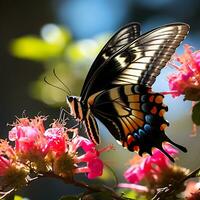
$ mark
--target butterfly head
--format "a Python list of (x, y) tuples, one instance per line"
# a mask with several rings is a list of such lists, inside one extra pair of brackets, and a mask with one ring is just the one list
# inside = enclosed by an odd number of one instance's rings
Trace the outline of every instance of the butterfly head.
[(80, 97), (74, 96), (67, 96), (66, 99), (67, 105), (70, 110), (70, 114), (76, 118), (77, 119), (82, 120), (83, 116), (81, 103), (80, 101)]

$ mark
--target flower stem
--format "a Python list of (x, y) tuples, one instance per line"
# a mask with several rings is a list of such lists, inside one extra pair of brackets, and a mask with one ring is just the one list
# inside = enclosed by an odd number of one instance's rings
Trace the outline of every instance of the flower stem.
[[(65, 183), (67, 184), (71, 184), (78, 187), (86, 189), (86, 192), (82, 195), (84, 196), (87, 194), (89, 194), (101, 192), (107, 192), (112, 196), (113, 200), (127, 200), (130, 198), (126, 198), (117, 194), (111, 187), (104, 185), (88, 185), (87, 183), (80, 181), (76, 180), (73, 178), (66, 178), (55, 174), (50, 172), (43, 172), (36, 174), (37, 175), (33, 178), (29, 177), (27, 180), (27, 186), (33, 182), (39, 179), (39, 178), (43, 178), (47, 177), (54, 178), (61, 180)], [(1, 199), (11, 195), (16, 191), (16, 189), (12, 189), (6, 192), (2, 192), (2, 196), (0, 198)]]
[(3, 195), (1, 196), (0, 197), (0, 200), (5, 198), (6, 197), (10, 196), (14, 193), (15, 189), (14, 188), (6, 192), (0, 192), (0, 195)]
[(111, 188), (105, 185), (100, 185), (102, 186), (96, 185), (89, 185), (84, 182), (76, 180), (73, 178), (69, 179), (69, 178), (62, 177), (58, 175), (51, 173), (44, 173), (39, 175), (41, 176), (39, 177), (51, 177), (62, 180), (63, 182), (67, 184), (71, 184), (78, 187), (86, 189), (88, 191), (84, 194), (87, 194), (99, 192), (109, 192), (111, 195), (113, 199), (114, 200), (122, 200), (126, 199), (120, 196)]

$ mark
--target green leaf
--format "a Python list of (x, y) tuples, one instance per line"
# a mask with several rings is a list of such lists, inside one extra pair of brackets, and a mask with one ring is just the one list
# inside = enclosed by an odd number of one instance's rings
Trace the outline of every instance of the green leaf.
[(193, 106), (192, 114), (192, 118), (193, 122), (197, 125), (200, 125), (200, 102), (196, 103), (198, 104), (195, 104), (194, 108)]
[(64, 196), (59, 199), (60, 200), (79, 200), (79, 197), (75, 196)]

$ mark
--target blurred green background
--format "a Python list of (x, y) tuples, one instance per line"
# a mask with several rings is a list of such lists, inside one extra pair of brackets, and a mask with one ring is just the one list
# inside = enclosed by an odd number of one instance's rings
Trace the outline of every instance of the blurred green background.
[[(142, 32), (144, 32), (161, 25), (173, 22), (186, 22), (192, 27), (188, 37), (184, 42), (193, 46), (197, 49), (200, 48), (200, 2), (193, 0), (188, 1), (176, 0), (104, 0), (58, 0), (29, 1), (21, 0), (16, 1), (6, 0), (0, 0), (0, 87), (1, 91), (0, 106), (0, 133), (2, 138), (5, 138), (8, 131), (7, 123), (12, 123), (16, 116), (21, 117), (24, 110), (28, 116), (33, 116), (38, 114), (49, 115), (49, 121), (55, 118), (58, 118), (61, 106), (65, 107), (65, 93), (47, 84), (42, 80), (46, 77), (53, 84), (60, 86), (60, 84), (53, 75), (52, 71), (54, 67), (58, 75), (66, 84), (71, 90), (73, 95), (79, 95), (84, 79), (91, 64), (98, 52), (109, 37), (113, 33), (122, 26), (129, 22), (133, 21), (140, 22), (142, 27)], [(186, 146), (188, 150), (187, 154), (181, 154), (180, 159), (177, 163), (189, 168), (194, 169), (200, 165), (199, 153), (200, 147), (200, 136), (191, 137), (192, 127), (191, 115), (191, 102), (184, 102), (182, 97), (174, 99), (168, 95), (164, 101), (169, 107), (169, 112), (165, 115), (171, 125), (167, 130), (167, 135), (176, 142)], [(54, 180), (44, 180), (46, 179), (34, 183), (29, 187), (18, 192), (20, 194), (32, 200), (44, 199), (55, 200), (63, 194), (75, 193), (80, 190), (69, 185), (65, 185), (61, 182)], [(115, 141), (104, 127), (100, 125), (101, 136), (103, 142), (102, 146), (112, 143), (116, 146), (116, 151), (108, 153), (104, 158), (105, 162), (115, 169), (121, 181), (123, 181), (122, 175), (124, 170), (128, 165), (128, 161), (134, 154), (124, 150), (114, 142)], [(167, 75), (174, 70), (169, 67), (162, 71), (153, 87), (155, 91), (168, 91), (167, 79)], [(177, 51), (179, 53), (183, 52), (181, 46)]]

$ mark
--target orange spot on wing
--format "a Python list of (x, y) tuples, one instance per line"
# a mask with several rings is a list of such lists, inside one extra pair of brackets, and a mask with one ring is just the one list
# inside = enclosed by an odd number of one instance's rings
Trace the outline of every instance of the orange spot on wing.
[(162, 108), (159, 112), (159, 116), (162, 117), (166, 111), (163, 109)]
[(157, 109), (155, 105), (151, 110), (152, 115), (153, 114), (156, 114), (157, 113)]
[(149, 101), (152, 102), (153, 102), (154, 98), (154, 95), (152, 95), (149, 97)]
[(127, 141), (128, 146), (129, 145), (135, 140), (133, 136), (129, 135), (128, 134)]
[(167, 126), (167, 124), (163, 124), (160, 126), (160, 130), (163, 131)]
[(163, 99), (163, 96), (160, 95), (155, 98), (155, 102), (158, 104), (162, 103)]
[(138, 147), (140, 146), (134, 146), (133, 149), (134, 151), (138, 152), (140, 148)]

